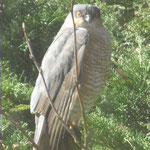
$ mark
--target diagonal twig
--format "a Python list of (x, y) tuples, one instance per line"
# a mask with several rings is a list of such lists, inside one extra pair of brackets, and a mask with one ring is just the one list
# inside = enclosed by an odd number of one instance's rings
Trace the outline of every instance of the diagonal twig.
[(27, 137), (33, 147), (34, 147), (38, 150), (41, 150), (39, 147), (33, 140), (25, 131), (20, 124), (20, 123), (15, 121), (10, 117), (5, 114), (5, 112), (1, 111), (2, 115), (8, 120), (11, 122), (12, 122), (12, 124), (18, 128), (23, 134), (24, 135)]
[(129, 79), (129, 77), (123, 72), (124, 71), (119, 68), (117, 67), (119, 66), (118, 63), (118, 61), (117, 63), (113, 57), (111, 59), (111, 63), (116, 67), (114, 68), (117, 74), (124, 80)]
[(74, 133), (63, 120), (61, 116), (59, 114), (52, 101), (51, 100), (48, 88), (46, 84), (46, 83), (43, 73), (42, 69), (40, 68), (36, 60), (34, 55), (33, 54), (33, 53), (30, 43), (29, 39), (27, 35), (25, 24), (24, 22), (22, 25), (22, 26), (24, 34), (26, 41), (27, 44), (29, 49), (30, 54), (30, 58), (34, 61), (33, 62), (35, 65), (42, 78), (42, 80), (44, 84), (48, 98), (49, 101), (51, 106), (54, 111), (56, 115), (56, 116), (62, 124), (63, 126), (73, 138), (76, 144), (81, 148), (85, 149), (83, 145), (82, 145), (80, 141)]
[(86, 119), (85, 112), (82, 99), (81, 98), (80, 91), (79, 93), (78, 78), (78, 64), (77, 51), (77, 47), (76, 32), (76, 26), (75, 24), (73, 12), (74, 0), (71, 0), (71, 14), (73, 23), (74, 37), (74, 55), (76, 70), (76, 77), (75, 81), (77, 93), (78, 93), (78, 97), (80, 105), (81, 113), (83, 118), (84, 126), (84, 143), (85, 149), (88, 149), (87, 142), (87, 128)]

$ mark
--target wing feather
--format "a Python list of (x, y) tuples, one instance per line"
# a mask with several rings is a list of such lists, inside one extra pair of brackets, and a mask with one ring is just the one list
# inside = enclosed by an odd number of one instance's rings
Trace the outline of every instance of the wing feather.
[[(75, 72), (74, 49), (74, 34), (72, 29), (68, 29), (64, 31), (61, 30), (62, 34), (58, 33), (59, 37), (57, 35), (57, 39), (52, 43), (44, 57), (42, 62), (42, 66), (41, 66), (43, 71), (44, 77), (50, 93), (51, 99), (54, 103), (54, 104), (60, 115), (67, 124), (68, 121), (70, 112), (70, 108), (74, 106), (71, 105), (74, 104), (73, 100), (76, 100), (75, 81)], [(44, 116), (47, 117), (47, 129), (40, 134), (44, 134), (44, 132), (48, 132), (50, 136), (49, 143), (49, 147), (52, 149), (56, 149), (58, 148), (59, 140), (63, 135), (64, 129), (61, 123), (57, 118), (54, 111), (50, 108), (50, 104), (47, 98), (47, 96), (43, 82), (40, 75), (39, 75), (37, 79), (36, 84), (31, 97), (31, 112), (39, 113)], [(77, 43), (79, 74), (79, 78), (81, 77), (82, 63), (84, 56), (88, 43), (88, 33), (86, 29), (80, 28), (76, 30), (77, 39)], [(42, 135), (39, 135), (39, 142)]]
[[(70, 112), (69, 109), (71, 107), (72, 95), (75, 94), (76, 94), (75, 89), (75, 83), (73, 77), (73, 71), (72, 71), (68, 74), (68, 78), (65, 79), (59, 93), (58, 92), (58, 97), (56, 97), (55, 105), (56, 109), (58, 107), (61, 107), (61, 111), (59, 113), (60, 115), (67, 124), (68, 121)], [(49, 132), (51, 135), (50, 141), (50, 145), (52, 145), (51, 149), (55, 149), (55, 145), (56, 147), (59, 143), (58, 139), (60, 139), (62, 135), (62, 128), (63, 130), (61, 122), (57, 119), (57, 116), (54, 123), (50, 121), (52, 116), (55, 116), (55, 112), (52, 110), (48, 118), (49, 119), (48, 124), (49, 128)], [(63, 101), (62, 105), (60, 106), (59, 103), (59, 102), (60, 98), (62, 102)], [(69, 84), (65, 82), (69, 82), (70, 86), (66, 86)], [(66, 89), (67, 88), (69, 89)]]

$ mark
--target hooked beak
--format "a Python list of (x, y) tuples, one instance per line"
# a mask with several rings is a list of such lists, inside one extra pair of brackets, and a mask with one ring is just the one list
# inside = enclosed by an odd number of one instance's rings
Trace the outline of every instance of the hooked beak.
[(85, 17), (85, 21), (89, 23), (93, 20), (91, 15), (87, 14)]

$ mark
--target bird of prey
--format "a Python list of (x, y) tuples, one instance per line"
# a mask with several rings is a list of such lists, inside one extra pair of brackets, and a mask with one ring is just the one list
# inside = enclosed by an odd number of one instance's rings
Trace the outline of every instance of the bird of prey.
[[(111, 50), (111, 46), (110, 37), (107, 31), (103, 25), (101, 17), (100, 9), (95, 6), (88, 4), (76, 4), (73, 8), (74, 21), (76, 26), (76, 31), (78, 66), (78, 82), (79, 90), (84, 107), (85, 111), (88, 112), (94, 104), (95, 99), (96, 99), (104, 87), (108, 75), (110, 64)], [(59, 114), (68, 126), (77, 127), (79, 126), (79, 123), (82, 118), (81, 116), (80, 107), (75, 81), (75, 70), (76, 68), (74, 56), (74, 38), (73, 23), (71, 13), (69, 13), (64, 22), (61, 28), (57, 34), (54, 40), (51, 44), (46, 53), (42, 61), (41, 68), (42, 68), (44, 77), (49, 91), (50, 97)], [(43, 150), (73, 150), (73, 148), (68, 148), (62, 145), (64, 144), (64, 140), (68, 137), (65, 136), (67, 131), (64, 128), (62, 124), (58, 119), (54, 111), (50, 105), (44, 84), (40, 74), (39, 74), (37, 79), (36, 84), (31, 97), (30, 107), (31, 113), (35, 113), (35, 125), (36, 123), (34, 140), (39, 146)]]

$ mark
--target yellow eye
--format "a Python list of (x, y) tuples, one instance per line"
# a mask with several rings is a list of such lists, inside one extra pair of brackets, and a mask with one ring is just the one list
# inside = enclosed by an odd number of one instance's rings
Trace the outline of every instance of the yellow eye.
[(82, 17), (82, 13), (78, 12), (77, 13), (77, 17)]
[(95, 16), (98, 17), (99, 17), (99, 13), (96, 13)]

